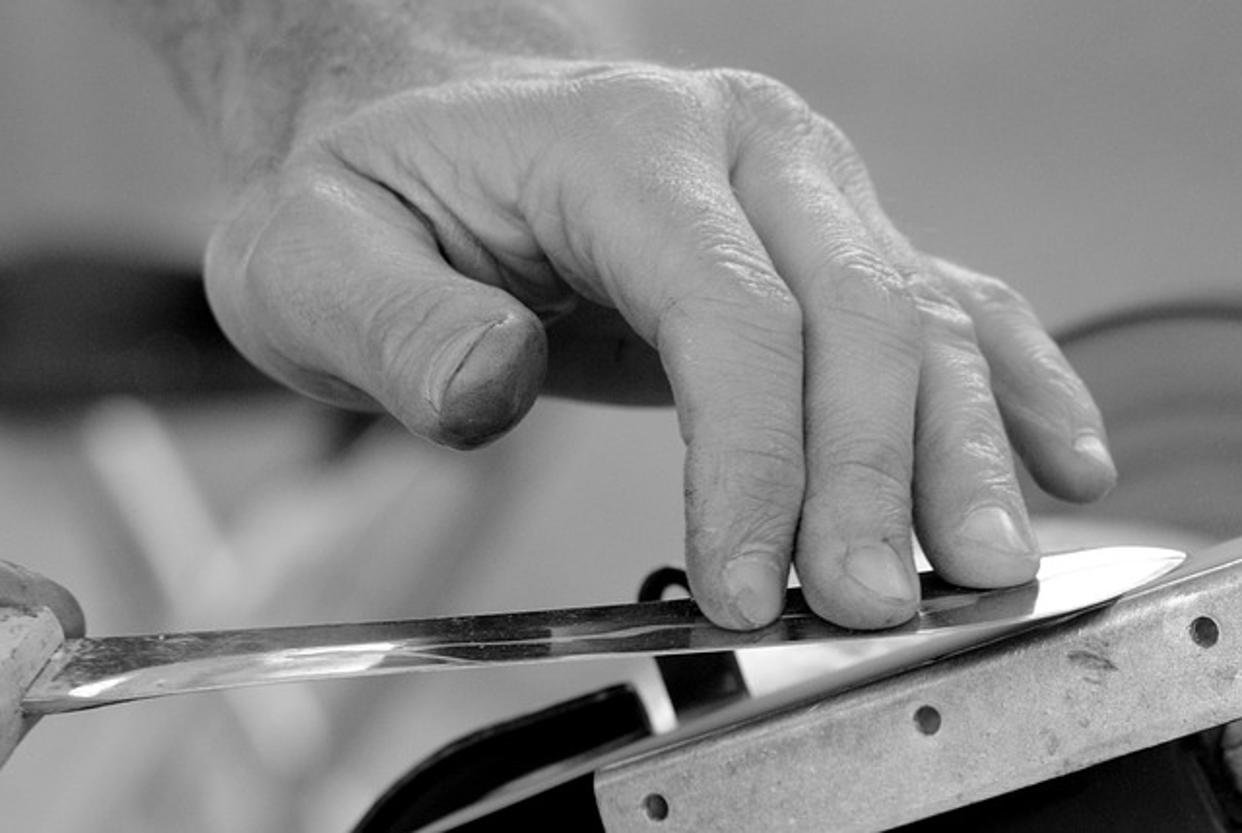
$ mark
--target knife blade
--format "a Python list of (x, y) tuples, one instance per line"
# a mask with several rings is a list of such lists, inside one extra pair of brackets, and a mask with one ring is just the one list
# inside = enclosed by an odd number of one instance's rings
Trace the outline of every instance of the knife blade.
[(1018, 587), (983, 591), (955, 588), (922, 573), (923, 598), (916, 617), (901, 626), (881, 632), (846, 630), (816, 617), (797, 588), (790, 590), (783, 615), (769, 627), (749, 632), (728, 631), (712, 625), (689, 599), (619, 605), (411, 620), (71, 639), (60, 647), (23, 696), (22, 709), (32, 715), (65, 712), (154, 697), (261, 684), (637, 654), (647, 656), (811, 644), (855, 656), (880, 647), (909, 653), (912, 645), (927, 646), (915, 651), (921, 661), (1106, 602), (1175, 568), (1186, 557), (1183, 552), (1153, 547), (1109, 547), (1046, 555), (1036, 579)]

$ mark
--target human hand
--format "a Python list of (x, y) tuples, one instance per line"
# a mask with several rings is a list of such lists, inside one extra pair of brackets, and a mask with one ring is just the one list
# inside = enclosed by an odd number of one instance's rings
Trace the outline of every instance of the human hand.
[(778, 615), (792, 556), (811, 607), (826, 618), (850, 627), (887, 627), (911, 617), (919, 600), (911, 553), (912, 524), (935, 568), (949, 581), (976, 588), (1018, 584), (1034, 576), (1039, 556), (1014, 476), (1010, 442), (1043, 487), (1068, 500), (1089, 500), (1105, 493), (1115, 478), (1098, 413), (1085, 389), (1020, 296), (1002, 283), (917, 252), (883, 215), (863, 163), (840, 131), (777, 81), (737, 71), (681, 71), (649, 66), (526, 61), (517, 73), (388, 92), (364, 103), (305, 108), (286, 155), (247, 185), (236, 211), (210, 244), (205, 273), (211, 301), (226, 331), (254, 362), (293, 387), (331, 403), (386, 409), (415, 433), (459, 448), (480, 445), (514, 425), (544, 386), (561, 392), (645, 402), (672, 393), (686, 445), (687, 566), (694, 595), (709, 618), (728, 628), (762, 627)]
[(55, 614), (66, 637), (81, 637), (85, 631), (85, 619), (79, 603), (67, 589), (53, 581), (10, 562), (0, 560), (0, 608), (17, 608), (21, 609), (47, 607)]
[[(22, 712), (21, 701), (25, 690), (56, 647), (61, 637), (81, 637), (85, 630), (83, 612), (74, 597), (60, 585), (10, 562), (0, 561), (0, 766), (4, 765), (14, 748), (38, 718)], [(49, 607), (59, 621), (59, 628), (44, 616), (34, 616), (34, 609)]]

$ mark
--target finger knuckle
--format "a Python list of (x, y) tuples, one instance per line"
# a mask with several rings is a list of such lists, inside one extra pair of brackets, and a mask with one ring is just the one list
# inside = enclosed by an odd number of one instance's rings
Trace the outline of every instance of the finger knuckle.
[(919, 319), (912, 295), (904, 278), (873, 248), (852, 242), (845, 242), (828, 250), (827, 257), (831, 265), (831, 279), (827, 288), (828, 303), (834, 312), (855, 315), (904, 333), (918, 333)]
[(688, 184), (710, 177), (725, 179), (719, 163), (724, 133), (711, 94), (693, 74), (641, 66), (613, 69), (576, 80), (571, 128), (556, 143), (558, 153), (543, 153), (539, 157), (562, 168), (557, 175), (546, 179), (561, 182), (560, 199), (591, 207), (607, 205), (626, 194), (648, 202), (683, 198)]
[(779, 498), (782, 505), (788, 506), (790, 497), (799, 498), (804, 485), (802, 435), (796, 430), (797, 420), (783, 408), (773, 409), (768, 403), (756, 402), (749, 407), (744, 403), (734, 403), (733, 419), (746, 427), (743, 436), (731, 434), (716, 436), (710, 446), (702, 434), (692, 446), (691, 464), (703, 470), (703, 480), (718, 487), (712, 494), (703, 496), (715, 501), (723, 501), (731, 505), (746, 503), (757, 505)]
[(723, 328), (729, 330), (735, 338), (771, 348), (781, 349), (801, 340), (802, 310), (797, 300), (784, 284), (767, 272), (735, 259), (722, 267), (720, 277), (706, 286), (693, 287), (669, 296), (659, 311), (657, 344), (665, 343), (667, 338), (693, 337), (692, 333), (700, 327), (718, 331)]
[(714, 70), (710, 75), (722, 92), (734, 141), (742, 145), (757, 141), (771, 146), (801, 150), (804, 156), (817, 157), (826, 126), (831, 125), (816, 113), (805, 99), (790, 87), (763, 74), (736, 70)]
[(977, 482), (978, 487), (992, 491), (1008, 492), (1016, 490), (1010, 445), (1004, 435), (996, 426), (997, 417), (993, 410), (977, 406), (968, 423), (974, 426), (975, 430), (965, 433), (948, 431), (945, 436), (952, 441), (948, 452), (956, 457), (954, 466), (969, 466)]
[(976, 336), (974, 321), (968, 313), (952, 299), (942, 294), (923, 291), (916, 296), (916, 304), (924, 327), (937, 339), (949, 341), (968, 348), (971, 352), (975, 352)]
[(843, 479), (854, 481), (866, 480), (876, 484), (881, 490), (896, 494), (906, 494), (910, 486), (910, 472), (908, 466), (898, 461), (897, 455), (888, 450), (865, 456), (849, 458), (838, 461), (833, 468)]
[(1025, 296), (1007, 283), (997, 278), (981, 275), (974, 275), (970, 280), (966, 288), (978, 308), (983, 312), (998, 314), (1015, 315), (1034, 317), (1033, 309)]
[(879, 251), (850, 235), (829, 245), (826, 249), (825, 254), (835, 273), (835, 284), (843, 289), (871, 293), (881, 289), (895, 291), (905, 294), (905, 281), (900, 274)]
[(582, 115), (595, 125), (613, 134), (640, 135), (656, 130), (662, 133), (704, 123), (708, 118), (710, 107), (694, 75), (652, 66), (635, 65), (614, 68), (575, 79)]
[(873, 428), (869, 426), (858, 433), (859, 439), (847, 440), (838, 438), (822, 450), (826, 475), (834, 481), (833, 495), (837, 497), (842, 490), (860, 501), (874, 500), (880, 503), (890, 502), (895, 497), (908, 502), (912, 478), (911, 449), (903, 444), (875, 437)]
[(814, 112), (804, 98), (787, 85), (764, 74), (749, 71), (728, 69), (715, 71), (715, 76), (725, 89), (729, 100), (758, 121), (780, 126), (793, 126), (809, 129), (815, 120)]
[(1034, 395), (1044, 401), (1058, 403), (1076, 403), (1076, 408), (1097, 416), (1098, 412), (1084, 382), (1070, 366), (1059, 348), (1050, 339), (1029, 343), (1021, 353), (1023, 376)]
[(970, 465), (981, 471), (994, 468), (1009, 458), (1009, 446), (1001, 428), (997, 411), (985, 382), (975, 376), (973, 390), (957, 392), (959, 398), (952, 406), (926, 410), (918, 425), (920, 452), (925, 466), (938, 466), (951, 465), (954, 469)]

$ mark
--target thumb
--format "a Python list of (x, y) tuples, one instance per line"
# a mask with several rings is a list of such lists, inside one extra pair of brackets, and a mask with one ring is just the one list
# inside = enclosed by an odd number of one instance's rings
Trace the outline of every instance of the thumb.
[(49, 607), (60, 621), (62, 629), (67, 637), (81, 637), (85, 631), (85, 620), (80, 605), (68, 590), (53, 581), (10, 562), (0, 561), (0, 607)]
[(542, 383), (547, 361), (546, 339), (539, 319), (506, 291), (471, 280), (453, 270), (444, 260), (429, 229), (385, 189), (320, 177), (284, 191), (276, 202), (264, 195), (253, 201), (210, 243), (206, 267), (207, 292), (223, 328), (253, 362), (286, 384), (316, 398), (347, 407), (381, 407), (421, 437), (458, 448), (476, 447), (506, 432), (530, 409)]

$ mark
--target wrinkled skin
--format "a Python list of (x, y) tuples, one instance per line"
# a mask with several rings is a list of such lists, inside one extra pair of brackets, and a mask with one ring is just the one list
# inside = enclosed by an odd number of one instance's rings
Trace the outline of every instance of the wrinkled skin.
[(687, 564), (694, 596), (711, 620), (734, 629), (761, 627), (778, 615), (792, 558), (813, 609), (830, 620), (860, 629), (894, 625), (912, 616), (919, 601), (910, 545), (913, 526), (935, 568), (950, 581), (972, 587), (1011, 586), (1034, 576), (1039, 554), (1014, 476), (1011, 444), (1042, 486), (1066, 500), (1090, 500), (1105, 493), (1116, 478), (1095, 404), (1022, 298), (1004, 283), (917, 252), (883, 214), (862, 161), (842, 133), (781, 83), (736, 71), (681, 71), (649, 66), (549, 62), (517, 78), (490, 78), (396, 91), (350, 107), (324, 107), (302, 118), (289, 154), (250, 183), (209, 247), (206, 275), (211, 302), (227, 332), (255, 363), (293, 387), (331, 403), (387, 410), (416, 434), (462, 449), (488, 442), (519, 421), (540, 391), (648, 403), (672, 396), (686, 445)]

